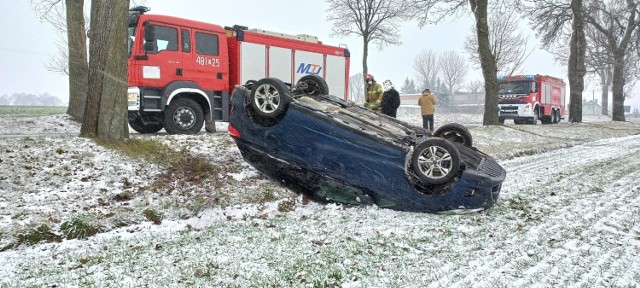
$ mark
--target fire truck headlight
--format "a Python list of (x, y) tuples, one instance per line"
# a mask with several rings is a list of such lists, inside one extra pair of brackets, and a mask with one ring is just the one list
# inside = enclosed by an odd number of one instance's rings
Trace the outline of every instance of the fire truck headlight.
[(525, 112), (530, 111), (531, 109), (531, 104), (526, 104), (523, 109)]
[(128, 96), (128, 106), (131, 107), (138, 107), (140, 102), (140, 89), (136, 87), (130, 87), (127, 94)]

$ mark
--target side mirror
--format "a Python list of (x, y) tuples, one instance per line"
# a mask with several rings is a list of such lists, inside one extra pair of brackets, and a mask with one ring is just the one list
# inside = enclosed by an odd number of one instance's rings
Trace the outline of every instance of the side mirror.
[(155, 41), (155, 28), (153, 25), (146, 23), (145, 22), (144, 29), (144, 40), (147, 42), (151, 42)]
[(530, 91), (532, 93), (538, 92), (537, 91), (537, 83), (535, 82), (531, 82)]
[(153, 42), (146, 42), (145, 41), (144, 46), (145, 51), (151, 51), (155, 50), (155, 43)]

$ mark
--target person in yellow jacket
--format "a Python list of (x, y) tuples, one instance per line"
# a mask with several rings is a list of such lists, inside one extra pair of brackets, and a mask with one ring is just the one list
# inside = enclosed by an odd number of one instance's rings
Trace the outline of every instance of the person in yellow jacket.
[(365, 97), (364, 106), (374, 111), (380, 111), (383, 92), (382, 86), (376, 82), (372, 74), (366, 74), (367, 90), (367, 94)]
[(429, 89), (425, 89), (422, 93), (422, 96), (418, 100), (418, 104), (421, 108), (421, 113), (423, 121), (423, 128), (428, 130), (433, 133), (434, 129), (434, 116), (436, 101), (435, 96), (431, 93)]

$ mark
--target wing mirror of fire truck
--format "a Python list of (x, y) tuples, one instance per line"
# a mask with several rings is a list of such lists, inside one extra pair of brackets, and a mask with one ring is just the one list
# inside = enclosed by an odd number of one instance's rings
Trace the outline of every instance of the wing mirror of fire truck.
[(535, 82), (531, 82), (530, 91), (532, 93), (538, 92), (537, 91), (537, 83)]
[(151, 51), (155, 50), (155, 27), (147, 22), (147, 23), (144, 24), (144, 36), (145, 44), (144, 42), (145, 56), (147, 51)]
[(151, 42), (155, 41), (155, 27), (152, 25), (148, 23), (145, 23), (144, 28), (144, 40), (147, 42)]
[(155, 48), (154, 42), (145, 42), (144, 45), (145, 52), (148, 51), (153, 51)]

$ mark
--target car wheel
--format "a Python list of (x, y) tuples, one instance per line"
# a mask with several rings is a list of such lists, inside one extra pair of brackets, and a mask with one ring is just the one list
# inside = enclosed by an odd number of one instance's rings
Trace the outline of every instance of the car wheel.
[(301, 77), (296, 84), (296, 89), (298, 93), (309, 95), (329, 95), (329, 89), (327, 84), (325, 80), (321, 77), (317, 75), (306, 75)]
[(137, 132), (142, 134), (146, 134), (155, 133), (161, 130), (164, 127), (160, 124), (144, 124), (140, 116), (137, 116), (134, 120), (130, 120), (128, 121), (131, 128)]
[[(449, 123), (442, 126), (435, 131), (434, 136), (443, 138), (448, 140), (452, 142), (455, 142), (463, 144), (468, 147), (472, 147), (473, 143), (472, 142), (472, 136), (467, 128), (459, 124), (455, 123)], [(504, 119), (501, 121), (504, 122)]]
[(459, 152), (453, 144), (442, 138), (429, 138), (416, 146), (411, 159), (413, 171), (421, 181), (431, 184), (442, 184), (446, 183), (454, 178), (460, 169), (460, 157)]
[(165, 130), (171, 134), (196, 134), (201, 130), (204, 123), (204, 114), (202, 109), (198, 103), (191, 99), (185, 98), (180, 98), (171, 102), (168, 108), (165, 110), (164, 121)]
[(499, 123), (504, 125), (505, 121), (505, 118), (501, 118), (500, 116), (499, 121)]
[(290, 92), (285, 83), (278, 79), (274, 78), (265, 78), (258, 81), (257, 82), (252, 89), (250, 97), (250, 104), (254, 112), (262, 117), (271, 118), (275, 118), (283, 114), (286, 110), (287, 106), (291, 100)]
[(249, 80), (243, 85), (245, 86), (250, 90), (254, 87), (257, 82), (256, 80)]

